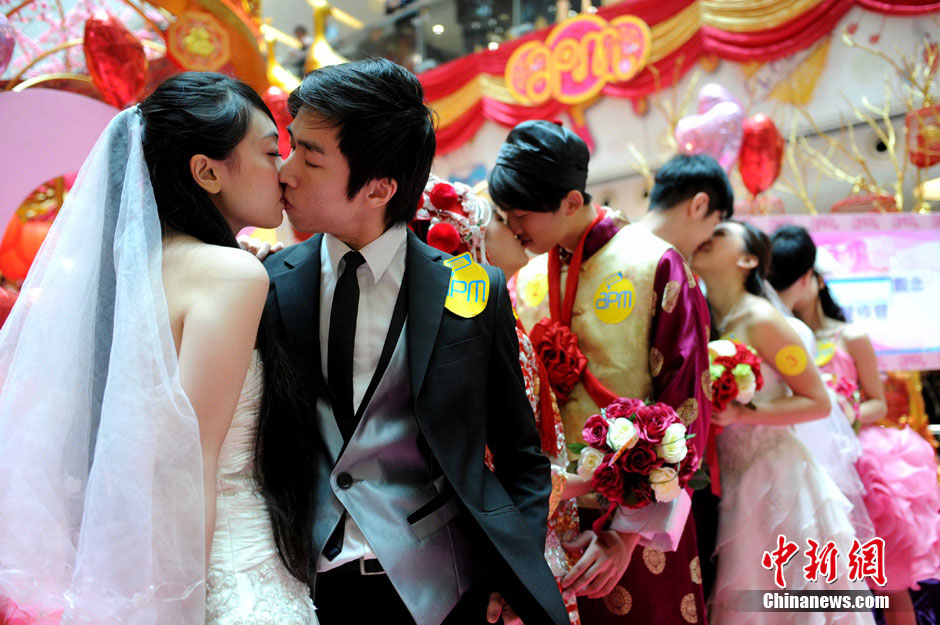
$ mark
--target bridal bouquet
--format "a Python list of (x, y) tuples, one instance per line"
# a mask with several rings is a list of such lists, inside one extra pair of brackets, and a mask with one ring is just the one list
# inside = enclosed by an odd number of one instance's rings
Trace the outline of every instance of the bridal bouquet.
[(854, 431), (858, 434), (861, 427), (860, 414), (861, 394), (858, 385), (855, 381), (843, 376), (836, 376), (832, 374), (823, 374), (823, 379), (827, 386), (832, 389), (840, 400), (840, 404), (850, 421)]
[(764, 385), (760, 367), (761, 360), (754, 350), (740, 342), (729, 340), (717, 340), (708, 343), (709, 361), (709, 368), (712, 390), (712, 404), (716, 412), (724, 411), (733, 400), (748, 406), (755, 395)]
[(588, 479), (600, 502), (609, 509), (595, 524), (595, 531), (599, 531), (616, 507), (643, 508), (654, 502), (669, 502), (677, 498), (685, 487), (702, 488), (709, 483), (705, 473), (699, 467), (699, 457), (688, 449), (687, 441), (692, 438), (676, 413), (670, 406), (661, 403), (647, 404), (637, 399), (619, 398), (602, 410), (601, 414), (590, 416), (581, 434), (586, 444), (568, 444), (569, 449), (579, 456), (569, 469)]

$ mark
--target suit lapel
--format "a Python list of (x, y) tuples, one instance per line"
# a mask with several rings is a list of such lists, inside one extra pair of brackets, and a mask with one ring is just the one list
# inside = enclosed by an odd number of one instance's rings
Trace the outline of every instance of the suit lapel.
[[(281, 315), (292, 349), (300, 359), (310, 362), (315, 382), (318, 386), (317, 396), (330, 402), (330, 394), (322, 372), (320, 349), (320, 287), (321, 265), (320, 253), (323, 235), (317, 234), (285, 257), (284, 262), (287, 270), (273, 278)], [(322, 435), (331, 451), (334, 463), (339, 455), (343, 440), (335, 419), (330, 416), (320, 421)]]
[(451, 276), (451, 269), (438, 262), (442, 255), (432, 248), (423, 244), (410, 230), (407, 239), (406, 272), (408, 279), (408, 315), (407, 334), (410, 377), (413, 398), (417, 401), (436, 340), (444, 311), (444, 305)]

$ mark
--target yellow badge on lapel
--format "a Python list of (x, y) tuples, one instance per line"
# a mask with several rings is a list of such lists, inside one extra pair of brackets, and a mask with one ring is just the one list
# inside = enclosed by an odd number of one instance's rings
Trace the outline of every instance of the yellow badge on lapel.
[(486, 308), (489, 292), (489, 278), (485, 269), (473, 261), (469, 252), (443, 262), (452, 272), (448, 292), (445, 302), (446, 309), (462, 317), (471, 318), (479, 314)]
[(606, 277), (596, 290), (594, 298), (594, 309), (597, 316), (601, 321), (610, 324), (619, 323), (627, 318), (632, 312), (635, 302), (635, 291), (634, 286), (630, 280), (623, 276), (622, 272), (617, 272)]
[(834, 342), (830, 341), (817, 341), (817, 354), (815, 361), (817, 367), (823, 367), (831, 361), (835, 354), (835, 350), (836, 348)]

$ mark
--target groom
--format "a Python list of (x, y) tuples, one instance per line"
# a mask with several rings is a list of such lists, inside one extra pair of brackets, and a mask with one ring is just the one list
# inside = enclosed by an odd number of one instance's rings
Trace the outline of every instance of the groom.
[[(443, 254), (421, 243), (406, 227), (416, 210), (436, 148), (432, 119), (416, 76), (388, 60), (374, 59), (323, 68), (310, 73), (290, 97), (292, 153), (281, 169), (285, 209), (295, 230), (324, 233), (266, 259), (272, 285), (267, 306), (311, 392), (310, 411), (323, 451), (312, 463), (314, 595), (321, 623), (482, 623), (510, 615), (509, 605), (528, 625), (568, 623), (565, 607), (544, 556), (550, 487), (549, 461), (542, 455), (518, 362), (518, 343), (504, 276), (492, 268), (471, 267), (473, 281), (459, 283)], [(492, 451), (497, 471), (490, 473), (483, 462), (485, 445)]]

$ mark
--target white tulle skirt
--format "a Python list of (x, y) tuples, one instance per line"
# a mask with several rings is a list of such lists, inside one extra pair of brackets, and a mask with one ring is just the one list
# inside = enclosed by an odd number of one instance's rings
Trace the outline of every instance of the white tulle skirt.
[[(782, 535), (799, 546), (799, 551), (784, 569), (787, 590), (868, 590), (865, 583), (848, 581), (848, 554), (856, 533), (849, 519), (852, 507), (831, 478), (815, 461), (790, 427), (734, 424), (717, 437), (723, 494), (720, 506), (716, 551), (718, 571), (708, 607), (708, 622), (712, 625), (828, 625), (871, 625), (875, 620), (870, 612), (738, 612), (741, 590), (775, 590), (774, 571), (766, 569), (761, 564), (763, 552), (775, 550), (778, 535)], [(806, 581), (803, 572), (808, 538), (822, 545), (832, 539), (839, 550), (839, 578), (833, 583)]]

